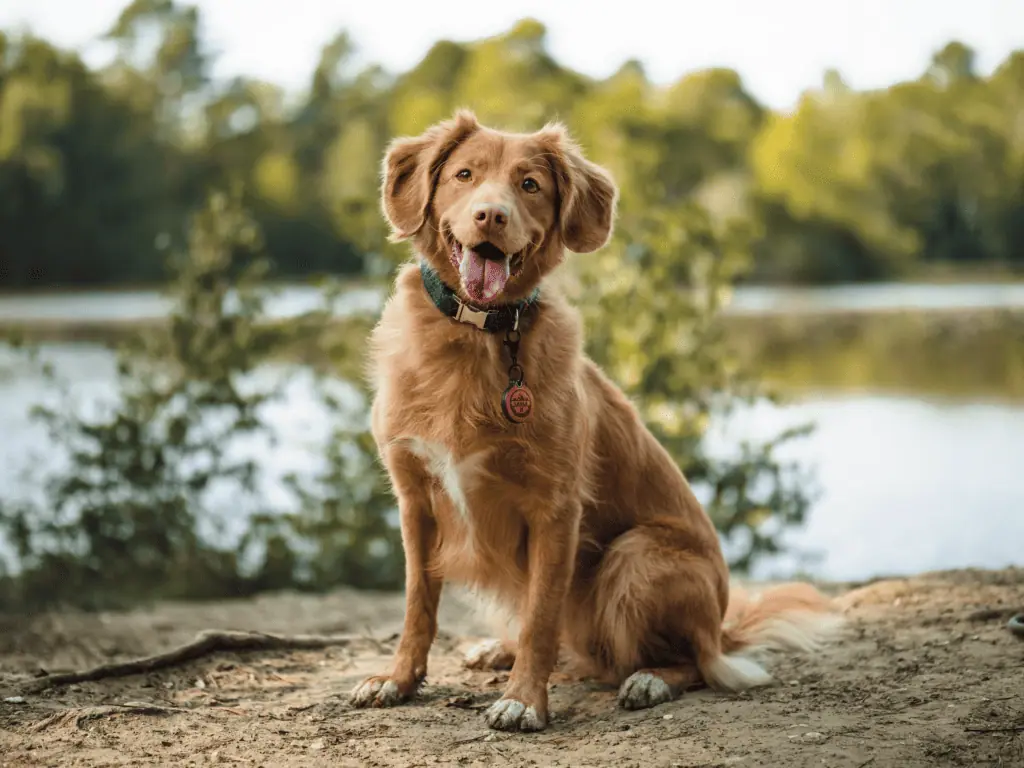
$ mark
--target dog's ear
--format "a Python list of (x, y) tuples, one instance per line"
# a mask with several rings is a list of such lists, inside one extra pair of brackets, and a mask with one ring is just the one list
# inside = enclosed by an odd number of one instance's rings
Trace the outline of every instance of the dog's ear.
[(560, 199), (559, 223), (563, 242), (570, 251), (577, 253), (593, 252), (606, 244), (612, 233), (618, 194), (617, 188), (610, 174), (599, 166), (587, 160), (561, 124), (551, 124), (539, 131), (538, 137), (547, 149), (552, 162)]
[(400, 138), (393, 141), (387, 150), (383, 164), (382, 202), (384, 214), (393, 228), (392, 240), (401, 240), (414, 236), (424, 226), (439, 175), (447, 159), (457, 146), (480, 127), (472, 111), (460, 110), (449, 120), (436, 124), (418, 137)]

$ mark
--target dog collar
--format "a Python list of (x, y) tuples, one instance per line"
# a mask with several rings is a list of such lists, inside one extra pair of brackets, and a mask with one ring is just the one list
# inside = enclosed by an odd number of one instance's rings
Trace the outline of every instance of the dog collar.
[(443, 282), (437, 272), (421, 260), (420, 269), (423, 283), (427, 293), (437, 308), (446, 316), (460, 322), (472, 325), (483, 331), (494, 333), (517, 331), (521, 312), (537, 301), (539, 294), (539, 288), (535, 289), (528, 298), (513, 303), (486, 310), (477, 309), (460, 299), (456, 293)]

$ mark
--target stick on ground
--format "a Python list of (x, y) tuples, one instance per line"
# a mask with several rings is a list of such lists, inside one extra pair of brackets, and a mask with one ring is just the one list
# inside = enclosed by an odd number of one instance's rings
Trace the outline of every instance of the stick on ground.
[(86, 721), (111, 715), (124, 714), (159, 715), (188, 711), (186, 708), (169, 707), (143, 703), (134, 703), (78, 708), (74, 708), (56, 713), (45, 718), (29, 727), (30, 732), (38, 733), (54, 725), (66, 725), (72, 721), (77, 728), (81, 729)]
[(317, 649), (348, 646), (358, 639), (352, 636), (327, 636), (307, 635), (285, 636), (262, 633), (215, 630), (207, 630), (200, 633), (190, 642), (166, 652), (126, 662), (104, 664), (86, 670), (54, 674), (16, 684), (14, 688), (20, 694), (33, 694), (59, 686), (146, 673), (174, 666), (221, 651), (241, 651), (295, 649)]

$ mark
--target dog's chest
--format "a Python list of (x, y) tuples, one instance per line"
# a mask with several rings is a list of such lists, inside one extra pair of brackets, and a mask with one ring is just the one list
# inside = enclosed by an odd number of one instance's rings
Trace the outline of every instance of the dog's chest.
[(525, 567), (523, 557), (524, 523), (515, 506), (508, 501), (506, 479), (492, 460), (501, 454), (501, 446), (487, 446), (467, 455), (455, 455), (441, 443), (413, 437), (407, 442), (408, 450), (422, 461), (425, 469), (436, 483), (433, 493), (434, 511), (439, 537), (434, 563), (446, 579), (501, 591), (512, 581), (521, 580)]
[(480, 451), (459, 459), (443, 444), (414, 436), (408, 442), (409, 450), (423, 461), (424, 466), (428, 473), (436, 479), (449, 499), (462, 522), (467, 524), (471, 521), (470, 496), (483, 479), (483, 467), (487, 452)]

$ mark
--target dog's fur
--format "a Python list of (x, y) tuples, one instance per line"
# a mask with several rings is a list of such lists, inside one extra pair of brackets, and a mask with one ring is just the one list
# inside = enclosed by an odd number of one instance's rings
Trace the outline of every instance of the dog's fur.
[[(410, 698), (424, 678), (443, 580), (459, 581), (492, 593), (514, 610), (521, 624), (518, 647), (497, 643), (475, 654), (474, 664), (513, 665), (505, 695), (487, 713), (493, 728), (533, 730), (545, 727), (548, 715), (547, 683), (562, 647), (592, 675), (621, 683), (620, 702), (630, 708), (652, 706), (702, 682), (719, 689), (738, 690), (768, 682), (768, 675), (749, 653), (760, 647), (812, 649), (836, 623), (829, 601), (805, 584), (776, 588), (757, 601), (729, 602), (729, 574), (714, 527), (673, 460), (646, 429), (631, 403), (583, 352), (579, 316), (545, 278), (564, 260), (566, 251), (585, 254), (603, 246), (611, 234), (618, 192), (609, 174), (584, 158), (561, 126), (552, 125), (532, 134), (510, 134), (482, 127), (471, 113), (461, 112), (418, 137), (395, 140), (384, 161), (383, 207), (397, 239), (411, 239), (416, 251), (464, 301), (470, 299), (451, 252), (456, 243), (471, 249), (486, 240), (511, 256), (512, 276), (492, 305), (521, 300), (543, 282), (540, 301), (523, 314), (520, 359), (536, 401), (532, 421), (516, 426), (504, 419), (500, 404), (509, 364), (502, 337), (442, 316), (425, 291), (416, 262), (404, 267), (372, 337), (373, 433), (398, 499), (406, 561), (407, 617), (391, 673), (363, 681), (352, 694), (355, 705), (388, 706)], [(494, 202), (510, 214), (497, 225), (473, 214)]]

